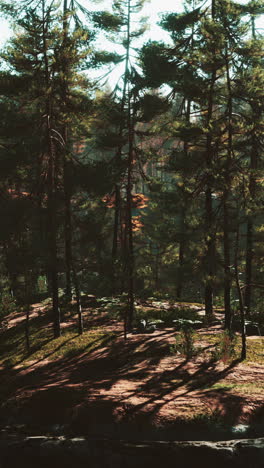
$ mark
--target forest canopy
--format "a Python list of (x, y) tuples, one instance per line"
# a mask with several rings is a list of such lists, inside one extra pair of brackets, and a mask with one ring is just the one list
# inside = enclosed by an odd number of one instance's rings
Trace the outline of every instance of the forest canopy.
[[(255, 22), (263, 13), (262, 1), (255, 0), (241, 3), (230, 0), (186, 1), (183, 12), (170, 12), (162, 15), (160, 26), (171, 39), (143, 41), (148, 19), (142, 17), (143, 0), (114, 0), (108, 10), (89, 10), (88, 2), (37, 0), (17, 2), (1, 1), (1, 11), (4, 17), (16, 23), (15, 32), (1, 52), (0, 91), (1, 122), (0, 130), (0, 211), (2, 220), (0, 238), (0, 321), (7, 315), (7, 298), (21, 305), (31, 303), (42, 294), (51, 296), (54, 337), (60, 337), (62, 320), (61, 305), (75, 297), (79, 334), (83, 329), (81, 304), (83, 296), (124, 296), (127, 304), (124, 314), (125, 334), (135, 327), (135, 300), (156, 296), (203, 303), (208, 321), (212, 320), (214, 307), (223, 307), (224, 327), (230, 331), (238, 313), (242, 321), (242, 337), (245, 330), (245, 320), (260, 316), (262, 311), (263, 267), (263, 83), (263, 37)], [(124, 71), (114, 90), (106, 83), (108, 70), (122, 64)], [(104, 50), (99, 50), (97, 37), (106, 37)]]

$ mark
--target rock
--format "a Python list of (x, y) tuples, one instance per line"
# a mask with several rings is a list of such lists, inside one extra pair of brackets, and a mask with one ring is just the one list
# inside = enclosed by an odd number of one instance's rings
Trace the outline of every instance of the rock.
[(185, 328), (187, 327), (196, 329), (201, 327), (203, 323), (202, 321), (198, 320), (180, 319), (175, 319), (177, 320), (173, 320), (173, 322), (177, 328), (182, 329), (180, 328)]
[(148, 322), (144, 319), (141, 319), (138, 326), (136, 330), (138, 334), (139, 333), (152, 333), (157, 329), (157, 325), (156, 322)]
[(246, 434), (248, 431), (250, 427), (249, 425), (240, 424), (235, 426), (234, 425), (231, 429), (231, 432), (234, 434)]
[(177, 467), (186, 468), (198, 467), (209, 468), (264, 468), (264, 438), (258, 439), (233, 440), (221, 442), (196, 441), (188, 442), (147, 441), (135, 442), (78, 437), (70, 439), (63, 437), (43, 437), (45, 436), (21, 438), (3, 436), (0, 440), (0, 468), (7, 468), (42, 468), (46, 467), (53, 468), (82, 468), (86, 467), (93, 468), (159, 468), (166, 463), (166, 467), (171, 468)]

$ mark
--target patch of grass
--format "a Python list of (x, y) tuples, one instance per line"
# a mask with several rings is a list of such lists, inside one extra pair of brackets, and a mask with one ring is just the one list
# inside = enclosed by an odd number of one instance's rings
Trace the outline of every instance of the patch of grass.
[[(261, 338), (247, 339), (247, 357), (245, 363), (249, 365), (253, 362), (254, 363), (264, 364), (264, 337), (259, 337)], [(240, 347), (241, 349), (241, 344)]]
[(204, 390), (217, 390), (228, 391), (233, 389), (236, 387), (236, 383), (232, 383), (223, 381), (224, 382), (218, 382), (210, 386), (207, 386), (202, 389)]
[(207, 333), (198, 333), (197, 336), (197, 340), (199, 343), (202, 342), (207, 342), (205, 343), (216, 345), (219, 340), (219, 335), (221, 334)]
[(89, 353), (94, 349), (105, 345), (114, 339), (115, 335), (112, 333), (100, 331), (85, 331), (82, 335), (78, 335), (76, 331), (66, 330), (62, 336), (54, 340), (51, 340), (46, 343), (42, 347), (32, 354), (28, 359), (33, 360), (41, 360), (47, 358), (50, 360), (54, 360), (67, 357), (68, 358), (85, 352)]
[(264, 392), (264, 382), (237, 382), (221, 381), (223, 382), (218, 382), (210, 386), (205, 386), (202, 390), (209, 391), (217, 390), (224, 391), (228, 391), (232, 393), (253, 394), (263, 394)]
[(115, 338), (115, 333), (106, 332), (100, 329), (96, 330), (92, 329), (84, 332), (83, 335), (78, 335), (76, 326), (62, 330), (62, 336), (53, 340), (53, 331), (52, 327), (48, 322), (48, 317), (45, 313), (45, 315), (31, 319), (30, 322), (30, 353), (27, 354), (25, 340), (25, 326), (24, 322), (20, 323), (13, 327), (2, 332), (0, 344), (0, 365), (7, 367), (11, 367), (19, 364), (26, 365), (28, 361), (39, 361), (44, 359), (53, 360), (65, 357), (71, 357), (84, 352), (90, 352), (97, 347), (106, 345)]
[(240, 393), (252, 395), (253, 394), (259, 394), (263, 395), (264, 393), (264, 382), (260, 382), (256, 381), (257, 382), (252, 382), (240, 383), (234, 384), (234, 388), (233, 386), (234, 391), (236, 391)]
[[(264, 337), (254, 338), (255, 339), (249, 338), (247, 340), (247, 357), (243, 364), (250, 365), (253, 361), (253, 363), (264, 364)], [(199, 346), (201, 342), (205, 342), (210, 346), (219, 347), (220, 342), (221, 338), (223, 332), (215, 334), (211, 333), (197, 333), (195, 340), (195, 346)], [(232, 355), (227, 361), (234, 359), (239, 359), (241, 352), (241, 338), (239, 334), (236, 334), (235, 344)], [(214, 347), (206, 352), (215, 354)]]

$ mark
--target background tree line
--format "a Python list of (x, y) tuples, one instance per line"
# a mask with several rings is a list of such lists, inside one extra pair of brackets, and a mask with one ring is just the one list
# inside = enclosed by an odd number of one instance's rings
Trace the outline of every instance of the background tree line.
[[(226, 0), (212, 0), (208, 2), (186, 2), (184, 13), (164, 13), (160, 25), (171, 37), (171, 42), (150, 41), (139, 47), (135, 41), (144, 33), (146, 22), (139, 17), (144, 1), (126, 0), (113, 2), (111, 11), (91, 11), (75, 0), (61, 1), (33, 0), (18, 3), (1, 2), (2, 13), (16, 18), (17, 32), (1, 54), (0, 101), (2, 119), (0, 132), (1, 198), (1, 288), (2, 300), (12, 294), (18, 302), (31, 303), (41, 290), (52, 297), (52, 316), (55, 338), (61, 334), (60, 303), (76, 298), (79, 332), (82, 333), (81, 293), (101, 295), (126, 294), (125, 333), (132, 328), (135, 297), (146, 297), (159, 294), (179, 299), (204, 302), (209, 322), (215, 305), (224, 307), (226, 328), (231, 330), (234, 311), (239, 308), (242, 318), (261, 309), (263, 244), (263, 40), (256, 27), (256, 17), (263, 13), (262, 3), (255, 0), (242, 4)], [(113, 67), (123, 61), (124, 72), (115, 90), (110, 90), (93, 78), (95, 69), (104, 74), (106, 65)], [(123, 45), (123, 54), (96, 49), (96, 38), (103, 33), (110, 41)]]

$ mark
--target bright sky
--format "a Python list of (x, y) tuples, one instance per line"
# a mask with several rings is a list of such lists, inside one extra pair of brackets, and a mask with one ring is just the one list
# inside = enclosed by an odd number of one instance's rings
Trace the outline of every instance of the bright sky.
[[(159, 40), (163, 39), (166, 41), (169, 37), (167, 33), (161, 30), (156, 24), (160, 19), (160, 14), (167, 12), (182, 12), (182, 0), (147, 0), (145, 5), (138, 17), (144, 16), (148, 17), (149, 29), (145, 33), (142, 42), (152, 39)], [(97, 10), (110, 9), (111, 7), (112, 0), (103, 0), (100, 2), (97, 1), (93, 3), (89, 0), (81, 0), (81, 4), (88, 9)], [(0, 35), (0, 46), (1, 48), (11, 36), (12, 32), (6, 20), (0, 19), (1, 34)], [(110, 76), (109, 83), (111, 87), (114, 87), (123, 71), (122, 65), (120, 65), (115, 67)], [(107, 49), (112, 48), (117, 52), (121, 53), (125, 52), (122, 48), (108, 43)], [(100, 43), (100, 48), (104, 47), (104, 43)]]
[[(167, 12), (182, 12), (182, 0), (148, 0), (139, 16), (148, 16), (149, 29), (145, 34), (141, 42), (145, 42), (150, 39), (155, 40), (163, 40), (166, 42), (169, 37), (167, 33), (157, 26), (157, 23), (160, 19), (160, 14)], [(102, 10), (111, 6), (112, 0), (103, 0), (99, 1), (81, 0), (80, 3), (88, 9), (97, 10)], [(6, 41), (12, 34), (7, 22), (7, 21), (0, 19), (0, 26), (1, 30), (0, 39), (0, 47), (3, 46)], [(115, 68), (108, 83), (112, 86), (114, 86), (123, 70), (121, 64)], [(263, 17), (257, 20), (257, 28), (263, 28), (264, 24), (264, 20)], [(122, 48), (118, 47), (118, 45), (111, 45), (116, 52), (122, 53)], [(99, 45), (102, 49), (104, 46), (104, 42)], [(239, 0), (243, 3), (246, 3), (246, 0)]]
[[(142, 11), (142, 16), (149, 16), (149, 22), (151, 26), (151, 31), (146, 33), (147, 39), (151, 36), (152, 38), (156, 38), (160, 37), (161, 33), (161, 29), (154, 24), (159, 20), (159, 14), (168, 11), (182, 11), (181, 0), (151, 0), (147, 2)], [(1, 34), (0, 35), (0, 45), (4, 44), (5, 41), (10, 37), (11, 33), (10, 29), (6, 20), (0, 19)], [(97, 10), (101, 10), (110, 6), (111, 4), (111, 0), (104, 0), (101, 2), (96, 2), (92, 5), (92, 9)], [(90, 9), (91, 9), (91, 2), (88, 0), (81, 0), (82, 5)]]
[[(182, 0), (147, 0), (143, 10), (142, 11), (142, 16), (148, 16), (149, 18), (150, 30), (146, 32), (145, 37), (146, 41), (150, 38), (159, 40), (164, 36), (164, 32), (156, 24), (159, 20), (160, 14), (167, 12), (182, 12)], [(111, 6), (112, 0), (105, 0), (97, 1), (93, 2), (89, 0), (81, 0), (82, 5), (86, 7), (91, 10), (102, 10)], [(0, 39), (0, 45), (1, 47), (10, 36), (11, 32), (9, 27), (7, 21), (0, 18), (0, 26), (1, 30)], [(258, 19), (257, 24), (258, 27), (263, 28), (264, 26), (264, 22), (263, 17), (262, 19)], [(240, 0), (241, 3), (246, 3), (247, 0)]]

